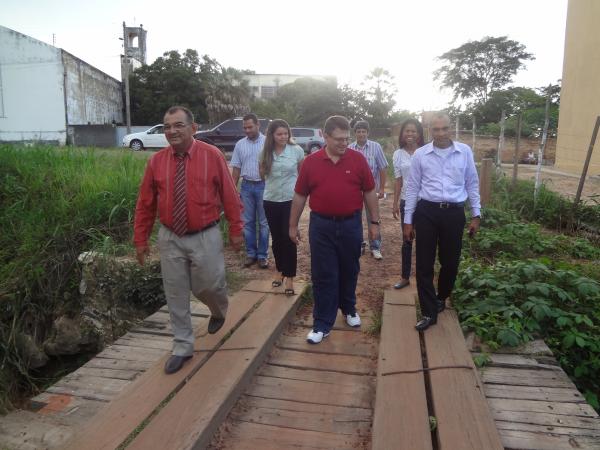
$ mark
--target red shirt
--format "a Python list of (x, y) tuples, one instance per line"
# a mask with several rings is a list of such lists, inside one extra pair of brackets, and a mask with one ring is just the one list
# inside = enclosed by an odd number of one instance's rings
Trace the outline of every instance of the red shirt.
[(333, 216), (347, 216), (363, 208), (363, 193), (375, 189), (375, 183), (366, 159), (362, 154), (357, 151), (347, 148), (336, 164), (330, 159), (324, 147), (304, 159), (295, 188), (295, 192), (303, 196), (309, 196), (309, 206), (311, 210), (321, 214)]
[[(243, 224), (241, 217), (241, 201), (222, 153), (214, 146), (194, 140), (185, 160), (187, 217), (189, 230), (200, 230), (211, 222), (219, 219), (222, 205), (229, 224), (230, 237), (241, 235)], [(140, 188), (136, 207), (134, 227), (134, 243), (136, 247), (145, 246), (152, 231), (158, 209), (159, 220), (165, 227), (172, 228), (173, 195), (176, 165), (175, 151), (169, 146), (154, 154), (148, 162)]]

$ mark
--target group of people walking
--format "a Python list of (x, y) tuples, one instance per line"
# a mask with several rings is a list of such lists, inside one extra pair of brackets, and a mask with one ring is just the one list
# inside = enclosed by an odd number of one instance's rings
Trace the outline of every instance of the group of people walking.
[[(148, 243), (157, 213), (161, 224), (157, 242), (160, 252), (162, 276), (174, 334), (173, 354), (165, 364), (165, 373), (175, 373), (193, 354), (193, 333), (190, 314), (190, 291), (211, 309), (208, 333), (216, 333), (224, 323), (228, 304), (226, 290), (222, 238), (217, 226), (222, 210), (229, 223), (229, 242), (237, 250), (244, 239), (246, 248), (245, 267), (269, 268), (268, 253), (269, 233), (278, 277), (272, 281), (273, 287), (283, 286), (285, 294), (295, 295), (293, 283), (297, 268), (297, 245), (302, 238), (298, 225), (307, 200), (310, 208), (309, 239), (314, 300), (312, 329), (307, 336), (308, 343), (317, 344), (329, 335), (340, 309), (348, 326), (359, 327), (362, 321), (356, 310), (356, 288), (363, 242), (363, 208), (371, 255), (377, 260), (383, 259), (378, 200), (385, 198), (387, 161), (380, 145), (369, 139), (369, 124), (361, 120), (354, 124), (355, 142), (350, 142), (350, 122), (340, 115), (328, 118), (324, 126), (325, 147), (307, 156), (295, 143), (289, 126), (284, 120), (272, 120), (263, 136), (256, 115), (248, 114), (242, 118), (245, 137), (236, 144), (231, 161), (231, 175), (221, 151), (192, 137), (197, 129), (191, 111), (176, 105), (168, 110), (164, 118), (165, 135), (170, 145), (150, 158), (141, 185), (135, 214), (134, 239), (139, 263), (143, 264), (149, 250)], [(394, 154), (394, 192), (393, 215), (403, 222), (402, 275), (395, 288), (400, 289), (410, 285), (412, 242), (416, 235), (416, 277), (422, 317), (415, 327), (421, 331), (434, 324), (452, 290), (457, 273), (465, 221), (464, 202), (469, 199), (473, 218), (469, 226), (470, 233), (476, 232), (479, 225), (478, 179), (470, 147), (449, 139), (450, 120), (446, 114), (436, 114), (431, 123), (432, 142), (424, 146), (423, 129), (418, 120), (410, 119), (401, 124), (398, 149)], [(436, 251), (439, 255), (441, 268), (436, 292), (433, 281)], [(239, 194), (236, 187), (242, 178)]]

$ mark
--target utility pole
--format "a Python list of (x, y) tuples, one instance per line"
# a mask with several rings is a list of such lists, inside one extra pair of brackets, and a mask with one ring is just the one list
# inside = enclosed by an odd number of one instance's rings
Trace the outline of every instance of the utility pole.
[(459, 134), (460, 130), (459, 125), (460, 119), (458, 115), (457, 114), (455, 121), (455, 140), (458, 141), (459, 141)]
[(130, 66), (130, 60), (126, 54), (123, 59), (124, 71), (125, 95), (125, 102), (126, 120), (127, 134), (131, 134), (131, 119), (130, 96), (130, 88), (129, 84)]
[(520, 142), (522, 123), (522, 115), (520, 111), (517, 118), (517, 131), (515, 145), (513, 164), (512, 183), (512, 190), (516, 187), (518, 172), (519, 156)]
[(500, 134), (498, 144), (496, 164), (497, 171), (500, 171), (501, 167), (502, 159), (502, 153), (504, 149), (504, 141), (505, 125), (505, 121), (506, 117), (505, 110), (502, 110), (500, 125)]
[(472, 150), (475, 155), (476, 132), (476, 121), (474, 115), (472, 118)]

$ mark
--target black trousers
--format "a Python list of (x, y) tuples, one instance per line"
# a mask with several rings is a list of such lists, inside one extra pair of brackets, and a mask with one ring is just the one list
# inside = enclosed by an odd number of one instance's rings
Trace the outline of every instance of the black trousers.
[[(412, 241), (403, 241), (402, 248), (402, 264), (401, 275), (403, 279), (409, 279), (411, 274), (412, 254)], [(404, 223), (405, 205), (405, 200), (400, 200), (401, 225)]]
[(295, 277), (297, 266), (297, 246), (293, 243), (289, 237), (289, 221), (292, 201), (281, 202), (264, 201), (263, 203), (265, 214), (269, 227), (272, 239), (272, 250), (274, 255), (277, 271), (281, 272), (285, 277)]
[[(437, 317), (437, 300), (444, 300), (450, 296), (456, 279), (461, 252), (463, 232), (466, 220), (463, 207), (444, 209), (419, 201), (414, 214), (413, 221), (416, 233), (416, 270), (417, 288), (422, 314), (433, 318)], [(436, 294), (433, 282), (436, 253), (437, 253), (441, 268), (438, 278), (438, 289)]]

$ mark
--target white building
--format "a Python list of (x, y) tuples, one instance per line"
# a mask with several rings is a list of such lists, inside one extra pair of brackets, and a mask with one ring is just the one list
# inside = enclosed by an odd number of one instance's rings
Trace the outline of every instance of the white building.
[(277, 91), (281, 86), (292, 83), (300, 78), (311, 78), (334, 83), (337, 87), (337, 79), (335, 76), (313, 75), (274, 74), (250, 74), (243, 77), (248, 80), (251, 92), (255, 98), (261, 98), (265, 99), (272, 98), (276, 95)]
[(0, 142), (41, 142), (64, 145), (68, 142), (68, 127), (75, 125), (108, 125), (123, 122), (123, 102), (121, 82), (113, 78), (67, 52), (7, 28), (0, 26)]

